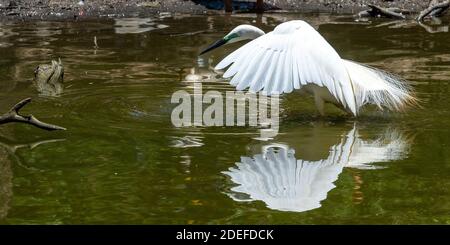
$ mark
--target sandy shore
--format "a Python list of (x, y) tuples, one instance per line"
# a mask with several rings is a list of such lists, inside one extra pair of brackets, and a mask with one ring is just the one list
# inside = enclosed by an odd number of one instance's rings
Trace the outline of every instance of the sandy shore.
[[(212, 14), (223, 13), (223, 10), (215, 10), (210, 8), (206, 8), (204, 4), (197, 4), (193, 1), (185, 0), (130, 0), (126, 1), (120, 0), (85, 0), (84, 5), (80, 5), (78, 0), (0, 0), (0, 18), (5, 19), (76, 19), (83, 18), (116, 17), (147, 16), (162, 12), (179, 13), (204, 14)], [(268, 5), (279, 8), (283, 11), (312, 12), (356, 13), (366, 8), (367, 4), (375, 4), (387, 7), (397, 7), (416, 12), (420, 11), (428, 6), (429, 0), (265, 0), (264, 2)], [(220, 5), (220, 1), (216, 1), (214, 6)], [(208, 1), (196, 1), (204, 3)]]

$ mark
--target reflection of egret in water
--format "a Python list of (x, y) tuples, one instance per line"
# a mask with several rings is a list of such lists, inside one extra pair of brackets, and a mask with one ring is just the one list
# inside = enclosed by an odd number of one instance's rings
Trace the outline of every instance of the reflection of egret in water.
[(347, 140), (351, 145), (350, 152), (346, 153), (348, 156), (344, 163), (346, 167), (351, 167), (361, 169), (378, 169), (383, 168), (382, 166), (372, 165), (375, 163), (392, 161), (405, 158), (409, 147), (409, 141), (398, 131), (391, 129), (386, 130), (383, 136), (375, 140), (365, 140), (361, 139), (357, 131), (354, 127), (346, 136)]
[[(401, 159), (405, 157), (409, 147), (409, 141), (396, 130), (387, 130), (382, 136), (375, 140), (364, 140), (360, 138), (358, 131), (355, 127), (341, 138), (340, 143), (330, 146), (328, 158), (315, 161), (296, 159), (295, 150), (286, 145), (280, 144), (264, 145), (262, 154), (258, 154), (251, 157), (241, 157), (241, 161), (225, 172), (237, 186), (233, 187), (228, 195), (235, 201), (252, 201), (259, 200), (265, 202), (268, 208), (276, 210), (302, 212), (321, 207), (321, 201), (325, 200), (329, 191), (336, 187), (334, 184), (344, 167), (349, 167), (363, 169), (373, 169), (380, 168), (371, 164)], [(354, 182), (361, 183), (360, 177), (356, 176)]]

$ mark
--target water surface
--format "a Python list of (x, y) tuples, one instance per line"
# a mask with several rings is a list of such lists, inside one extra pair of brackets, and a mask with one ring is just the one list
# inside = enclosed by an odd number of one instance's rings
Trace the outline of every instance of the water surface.
[[(32, 113), (42, 120), (66, 127), (66, 132), (47, 132), (25, 125), (1, 125), (0, 130), (0, 224), (91, 224), (114, 223), (139, 224), (306, 224), (450, 224), (450, 102), (449, 95), (450, 67), (449, 20), (445, 19), (422, 26), (414, 22), (355, 21), (349, 16), (279, 14), (259, 16), (250, 15), (220, 16), (191, 16), (163, 14), (157, 17), (74, 22), (58, 22), (0, 23), (0, 111), (5, 112), (22, 98), (33, 97), (33, 102), (23, 109), (23, 113)], [(278, 24), (291, 19), (303, 19), (309, 22), (333, 45), (343, 58), (359, 61), (397, 74), (408, 80), (416, 90), (423, 108), (413, 109), (404, 114), (379, 112), (369, 109), (357, 120), (346, 118), (332, 106), (327, 107), (328, 117), (318, 118), (312, 99), (294, 93), (281, 97), (280, 135), (269, 141), (258, 140), (259, 127), (194, 127), (176, 128), (171, 124), (170, 115), (175, 105), (170, 102), (172, 93), (181, 89), (192, 92), (192, 82), (202, 82), (204, 90), (231, 91), (235, 90), (211, 68), (241, 44), (234, 44), (198, 58), (201, 50), (239, 24), (250, 23), (268, 31)], [(59, 57), (63, 60), (66, 73), (63, 93), (55, 97), (40, 95), (31, 84), (35, 67)], [(94, 36), (99, 46), (94, 48)]]

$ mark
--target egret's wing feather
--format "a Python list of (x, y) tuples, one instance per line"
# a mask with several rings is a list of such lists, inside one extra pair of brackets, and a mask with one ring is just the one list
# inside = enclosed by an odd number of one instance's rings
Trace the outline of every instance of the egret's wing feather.
[(215, 69), (222, 69), (232, 64), (224, 74), (224, 78), (233, 77), (231, 84), (241, 90), (248, 88), (251, 92), (264, 91), (269, 95), (291, 92), (294, 88), (299, 89), (306, 84), (313, 84), (326, 87), (330, 92), (343, 106), (351, 111), (356, 115), (357, 110), (352, 83), (350, 79), (343, 61), (336, 52), (318, 32), (304, 21), (291, 21), (278, 25), (275, 30), (248, 43), (228, 56), (217, 65)]
[[(253, 57), (250, 57), (246, 60), (249, 62), (242, 65), (248, 68), (243, 72), (236, 74), (233, 78), (231, 82), (231, 84), (236, 85), (237, 90), (242, 90), (250, 86), (250, 85), (252, 78), (257, 71), (258, 67), (258, 66), (254, 64), (260, 61), (260, 60), (263, 56), (265, 52), (262, 48), (256, 50), (256, 51), (253, 55)], [(244, 81), (238, 84), (237, 85), (237, 81)]]
[(412, 88), (403, 80), (393, 75), (383, 71), (348, 60), (344, 60), (344, 63), (351, 77), (354, 87), (357, 106), (360, 107), (366, 104), (373, 104), (381, 108), (386, 107), (392, 110), (401, 110), (408, 105), (414, 105), (418, 102), (413, 95)]
[(234, 62), (239, 55), (244, 51), (246, 46), (250, 44), (248, 42), (247, 44), (236, 50), (223, 59), (223, 60), (216, 65), (215, 69), (223, 69), (225, 68)]

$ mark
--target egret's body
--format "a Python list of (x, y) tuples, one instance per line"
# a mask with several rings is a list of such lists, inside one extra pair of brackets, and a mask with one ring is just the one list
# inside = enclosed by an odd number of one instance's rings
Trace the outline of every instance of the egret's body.
[(252, 40), (229, 55), (218, 64), (214, 69), (222, 69), (229, 67), (224, 74), (223, 78), (232, 78), (230, 83), (240, 90), (248, 89), (251, 93), (261, 91), (266, 95), (289, 93), (297, 88), (314, 96), (316, 106), (320, 113), (324, 115), (324, 103), (331, 103), (356, 116), (363, 105), (368, 104), (374, 104), (381, 108), (385, 107), (394, 110), (402, 110), (406, 105), (416, 103), (411, 89), (404, 81), (388, 73), (347, 60), (341, 58), (328, 42), (309, 24), (300, 20), (296, 20), (280, 24), (273, 31), (266, 34), (261, 30), (253, 26), (247, 25), (238, 26), (222, 39), (205, 50), (202, 54), (222, 45), (248, 39)]

